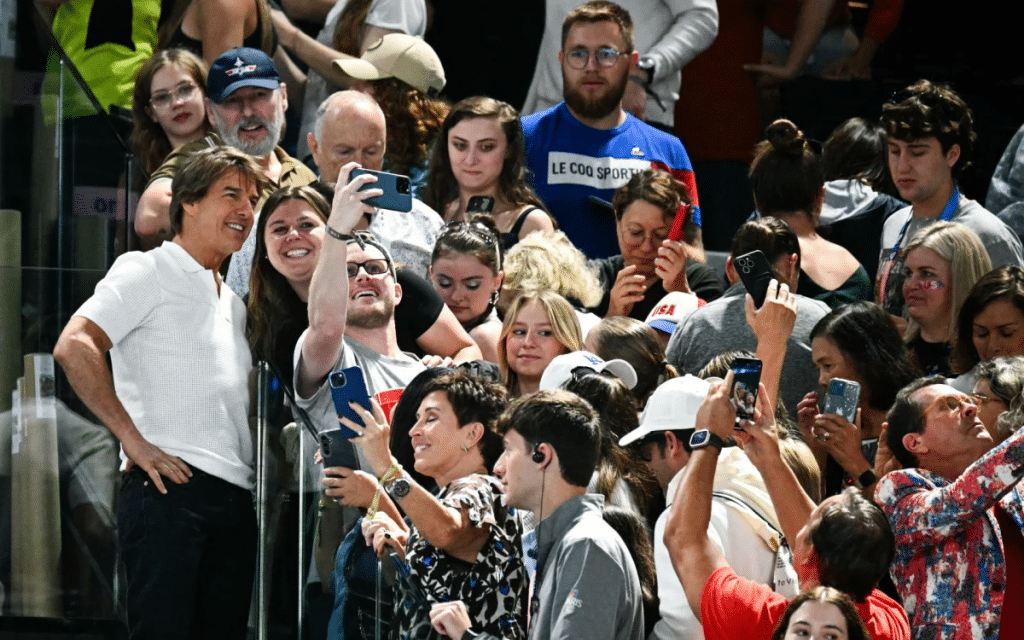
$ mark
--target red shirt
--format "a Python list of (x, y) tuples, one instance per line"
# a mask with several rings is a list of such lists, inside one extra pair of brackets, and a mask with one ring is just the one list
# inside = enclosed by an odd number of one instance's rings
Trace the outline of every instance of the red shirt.
[[(767, 586), (738, 576), (727, 566), (715, 571), (706, 582), (701, 599), (701, 617), (705, 640), (732, 640), (743, 637), (752, 640), (769, 640), (789, 603), (785, 597), (773, 591)], [(873, 640), (910, 640), (910, 628), (906, 614), (901, 606), (876, 588), (863, 603), (854, 603)]]

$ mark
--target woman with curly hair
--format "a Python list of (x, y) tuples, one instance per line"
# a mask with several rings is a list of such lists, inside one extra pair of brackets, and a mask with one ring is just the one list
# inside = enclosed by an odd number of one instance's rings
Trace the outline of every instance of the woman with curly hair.
[(488, 97), (469, 97), (452, 107), (441, 128), (438, 143), (434, 144), (423, 202), (442, 214), (446, 221), (466, 221), (469, 200), (477, 195), (494, 198), (491, 214), (500, 233), (502, 246), (506, 251), (533, 230), (554, 231), (555, 224), (528, 183), (524, 139), (518, 112), (508, 104)]
[(146, 173), (154, 172), (173, 150), (187, 143), (201, 138), (212, 130), (206, 117), (205, 104), (207, 68), (201, 59), (191, 52), (180, 49), (170, 49), (157, 52), (141, 66), (136, 76), (132, 104), (133, 128), (130, 140), (133, 151), (140, 160)]
[(402, 33), (389, 33), (372, 45), (357, 59), (341, 59), (334, 62), (346, 74), (354, 79), (350, 84), (350, 88), (361, 91), (375, 98), (385, 115), (387, 126), (386, 151), (383, 168), (390, 172), (410, 176), (412, 183), (413, 196), (417, 198), (426, 180), (430, 146), (437, 137), (450, 107), (437, 97), (445, 84), (444, 71), (440, 60), (432, 48), (422, 39)]

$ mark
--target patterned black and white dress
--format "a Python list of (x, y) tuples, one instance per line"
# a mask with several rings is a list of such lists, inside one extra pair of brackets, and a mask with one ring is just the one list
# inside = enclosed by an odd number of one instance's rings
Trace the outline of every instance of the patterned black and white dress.
[(396, 584), (395, 612), (391, 637), (398, 640), (440, 638), (429, 622), (429, 607), (436, 603), (460, 600), (466, 604), (475, 631), (484, 631), (507, 640), (523, 640), (527, 637), (526, 622), (528, 579), (521, 556), (522, 523), (516, 510), (507, 506), (499, 481), (491, 476), (475, 474), (452, 481), (437, 497), (444, 506), (465, 510), (473, 527), (489, 526), (489, 537), (472, 564), (456, 558), (426, 542), (414, 525), (408, 539), (406, 555), (408, 574)]

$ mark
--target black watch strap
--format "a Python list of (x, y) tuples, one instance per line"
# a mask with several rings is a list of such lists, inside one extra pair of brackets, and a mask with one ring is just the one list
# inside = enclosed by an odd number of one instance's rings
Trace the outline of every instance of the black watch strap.
[(870, 486), (877, 481), (877, 477), (872, 469), (868, 469), (858, 476), (854, 482), (855, 486), (862, 489)]

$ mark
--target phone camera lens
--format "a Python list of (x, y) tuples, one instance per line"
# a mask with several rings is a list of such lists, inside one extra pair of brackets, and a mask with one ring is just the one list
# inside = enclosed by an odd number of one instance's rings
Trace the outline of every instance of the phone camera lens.
[(406, 177), (399, 177), (396, 181), (396, 191), (401, 194), (405, 195), (410, 194), (410, 180)]
[(331, 382), (332, 386), (337, 387), (342, 387), (346, 386), (346, 378), (344, 372), (338, 371), (331, 374)]

